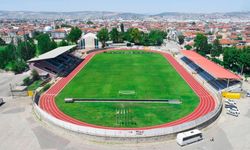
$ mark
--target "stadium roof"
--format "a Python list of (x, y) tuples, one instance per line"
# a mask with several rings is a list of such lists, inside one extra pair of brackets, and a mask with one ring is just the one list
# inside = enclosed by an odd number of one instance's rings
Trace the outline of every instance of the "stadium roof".
[(181, 51), (182, 54), (195, 63), (200, 67), (205, 70), (214, 77), (218, 79), (241, 79), (241, 77), (233, 73), (232, 72), (225, 69), (221, 66), (211, 61), (197, 53), (193, 51), (188, 50), (185, 50)]
[(69, 45), (71, 46), (67, 46), (59, 47), (55, 49), (41, 55), (37, 57), (31, 59), (27, 62), (32, 62), (42, 60), (50, 59), (55, 58), (60, 55), (70, 50), (75, 47), (77, 46), (75, 45)]

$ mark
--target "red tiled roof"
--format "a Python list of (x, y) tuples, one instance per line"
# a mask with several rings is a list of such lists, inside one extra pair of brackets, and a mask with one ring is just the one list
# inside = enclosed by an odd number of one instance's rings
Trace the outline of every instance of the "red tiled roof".
[(200, 67), (205, 70), (209, 73), (214, 77), (220, 79), (240, 79), (242, 78), (233, 73), (228, 70), (227, 70), (215, 63), (209, 60), (204, 57), (193, 51), (187, 50), (182, 50), (181, 53), (189, 59), (195, 63)]
[(54, 32), (62, 32), (62, 33), (66, 32), (65, 29), (60, 28), (53, 31)]
[(220, 42), (220, 44), (225, 45), (232, 45), (237, 43), (238, 42), (227, 39), (221, 39)]

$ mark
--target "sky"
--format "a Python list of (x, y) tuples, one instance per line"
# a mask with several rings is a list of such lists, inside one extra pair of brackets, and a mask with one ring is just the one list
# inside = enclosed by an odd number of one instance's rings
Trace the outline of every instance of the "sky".
[(127, 12), (139, 13), (150, 14), (155, 14), (163, 12), (189, 12), (198, 13), (202, 12), (206, 13), (217, 12), (247, 11), (250, 11), (250, 0), (0, 0), (0, 10), (19, 11), (53, 11), (57, 12), (82, 11), (104, 11)]

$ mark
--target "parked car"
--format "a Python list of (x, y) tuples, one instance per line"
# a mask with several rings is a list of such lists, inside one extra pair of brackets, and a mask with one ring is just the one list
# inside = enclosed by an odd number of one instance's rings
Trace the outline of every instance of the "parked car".
[(238, 113), (237, 113), (233, 111), (229, 110), (228, 109), (227, 114), (237, 117), (238, 117)]
[(232, 100), (225, 100), (225, 104), (228, 103), (226, 104), (231, 104), (236, 105), (236, 102)]
[(225, 104), (225, 108), (237, 108), (237, 106), (229, 104)]
[(232, 108), (227, 108), (227, 111), (236, 112), (234, 113), (240, 114), (240, 112), (238, 108), (236, 107), (230, 107)]
[(250, 97), (250, 91), (248, 91), (246, 95), (248, 97)]
[(4, 102), (3, 98), (0, 98), (0, 104), (1, 106)]

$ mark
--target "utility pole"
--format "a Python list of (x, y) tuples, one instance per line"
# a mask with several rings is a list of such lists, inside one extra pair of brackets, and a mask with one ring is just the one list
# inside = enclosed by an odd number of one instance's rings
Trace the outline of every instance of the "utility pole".
[(242, 64), (241, 73), (242, 76), (243, 74), (244, 68), (244, 64)]
[(13, 91), (12, 90), (12, 86), (13, 85), (9, 84), (10, 88), (10, 90), (12, 98), (14, 98)]

